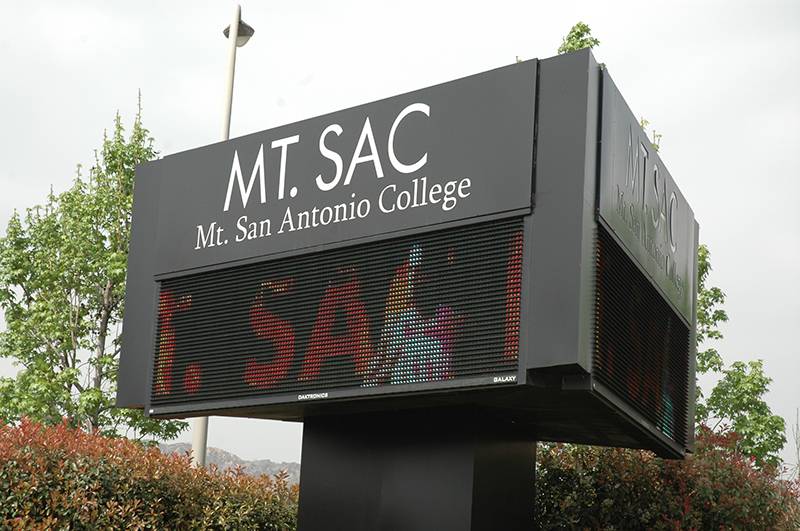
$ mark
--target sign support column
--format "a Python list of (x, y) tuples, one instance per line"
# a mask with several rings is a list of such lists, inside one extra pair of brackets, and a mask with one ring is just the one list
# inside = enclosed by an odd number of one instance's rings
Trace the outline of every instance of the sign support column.
[(306, 419), (304, 426), (301, 473), (302, 481), (297, 528), (301, 531), (318, 531), (338, 529), (353, 531), (412, 531), (423, 529), (442, 531), (526, 531), (534, 528), (535, 464), (536, 445), (531, 438), (481, 414), (473, 409), (432, 410), (326, 417)]

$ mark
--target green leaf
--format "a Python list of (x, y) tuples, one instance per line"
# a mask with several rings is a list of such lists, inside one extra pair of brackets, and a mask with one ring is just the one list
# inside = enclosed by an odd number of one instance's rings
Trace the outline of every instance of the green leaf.
[(599, 45), (600, 41), (591, 35), (591, 30), (589, 26), (582, 22), (577, 22), (570, 30), (566, 37), (563, 38), (561, 46), (558, 49), (558, 53), (562, 54), (580, 50), (586, 48), (592, 48)]

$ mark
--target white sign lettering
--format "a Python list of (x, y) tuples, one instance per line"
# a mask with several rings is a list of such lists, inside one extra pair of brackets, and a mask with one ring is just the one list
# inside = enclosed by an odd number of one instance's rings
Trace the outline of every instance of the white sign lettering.
[[(405, 180), (399, 179), (376, 190), (375, 197), (358, 197), (352, 192), (349, 201), (318, 205), (311, 208), (298, 210), (289, 205), (275, 218), (246, 214), (239, 216), (229, 231), (235, 235), (232, 241), (238, 243), (337, 224), (362, 220), (372, 215), (398, 215), (407, 210), (419, 208), (438, 208), (447, 213), (457, 208), (459, 202), (468, 199), (472, 193), (470, 177), (448, 178), (424, 175)], [(314, 184), (322, 192), (334, 191), (340, 184), (348, 187), (359, 165), (370, 163), (376, 179), (384, 179), (384, 168), (378, 146), (385, 145), (394, 178), (421, 172), (427, 164), (429, 152), (423, 149), (415, 162), (400, 161), (396, 148), (397, 135), (410, 115), (418, 113), (426, 117), (431, 117), (431, 108), (427, 103), (416, 102), (406, 106), (398, 112), (385, 136), (376, 137), (369, 115), (365, 117), (345, 172), (345, 158), (330, 145), (335, 138), (342, 136), (345, 131), (341, 125), (334, 123), (323, 128), (318, 139), (318, 151), (321, 158), (333, 163), (332, 172), (322, 172), (313, 177)], [(291, 186), (286, 197), (287, 181), (289, 177), (289, 147), (301, 142), (301, 135), (292, 135), (270, 142), (270, 149), (279, 151), (276, 191), (272, 192), (262, 142), (254, 159), (249, 179), (246, 183), (241, 160), (252, 160), (247, 157), (240, 157), (239, 150), (234, 150), (222, 212), (230, 211), (233, 196), (238, 194), (242, 207), (247, 208), (256, 186), (260, 204), (266, 204), (270, 192), (277, 201), (295, 198), (300, 192), (297, 186)], [(194, 250), (198, 250), (227, 245), (226, 228), (219, 220), (196, 225)], [(297, 181), (303, 176), (291, 175)]]

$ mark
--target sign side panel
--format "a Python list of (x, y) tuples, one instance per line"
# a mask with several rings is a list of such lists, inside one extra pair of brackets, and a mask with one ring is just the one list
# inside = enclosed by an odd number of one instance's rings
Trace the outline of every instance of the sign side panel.
[(604, 72), (603, 119), (601, 170), (599, 197), (599, 215), (665, 297), (688, 323), (693, 323), (693, 298), (695, 290), (693, 267), (696, 252), (693, 212), (674, 180), (609, 75)]
[(153, 267), (156, 251), (155, 244), (158, 213), (157, 209), (160, 180), (159, 166), (153, 163), (137, 166), (135, 182), (131, 235), (129, 253), (121, 352), (120, 356), (116, 406), (121, 407), (143, 408), (147, 399), (147, 381), (153, 343), (154, 311), (156, 304), (157, 286), (153, 279)]

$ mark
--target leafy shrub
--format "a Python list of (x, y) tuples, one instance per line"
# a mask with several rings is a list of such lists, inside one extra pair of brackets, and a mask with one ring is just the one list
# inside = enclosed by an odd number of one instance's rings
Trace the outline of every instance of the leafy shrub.
[(187, 455), (162, 455), (157, 448), (147, 447), (127, 439), (109, 438), (60, 425), (49, 428), (23, 419), (19, 426), (0, 425), (0, 529), (145, 529), (259, 529), (282, 530), (296, 529), (297, 487), (289, 485), (285, 476), (249, 476), (238, 470), (222, 472), (215, 469), (194, 469)]
[[(289, 485), (285, 477), (249, 476), (241, 472), (191, 468), (188, 456), (168, 455), (125, 439), (108, 438), (60, 425), (48, 428), (24, 419), (19, 426), (0, 425), (0, 529), (296, 529), (298, 487)], [(536, 510), (538, 527), (548, 529), (800, 529), (800, 483), (780, 480), (774, 470), (757, 468), (752, 459), (737, 451), (738, 438), (732, 434), (722, 436), (703, 429), (698, 438), (696, 452), (684, 461), (663, 460), (642, 451), (559, 444), (540, 445), (537, 466)]]
[(758, 469), (752, 459), (737, 451), (738, 437), (734, 434), (718, 435), (705, 428), (699, 433), (695, 453), (683, 461), (662, 460), (645, 451), (558, 444), (540, 445), (537, 457), (536, 509), (538, 525), (543, 529), (744, 529), (800, 529), (800, 482), (780, 480), (775, 469)]

